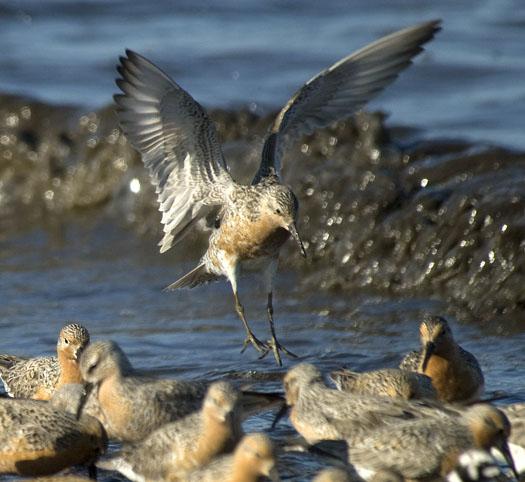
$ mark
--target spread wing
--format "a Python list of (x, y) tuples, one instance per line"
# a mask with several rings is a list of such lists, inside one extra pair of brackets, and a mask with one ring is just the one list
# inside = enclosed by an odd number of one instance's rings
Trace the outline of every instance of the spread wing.
[(287, 103), (276, 118), (264, 146), (260, 168), (254, 179), (254, 183), (274, 172), (278, 174), (280, 170), (280, 161), (285, 148), (292, 142), (301, 136), (339, 120), (347, 118), (352, 115), (397, 78), (398, 74), (411, 64), (411, 59), (423, 50), (422, 45), (429, 41), (440, 28), (440, 21), (431, 21), (395, 32), (372, 43), (342, 59), (307, 82)]
[(121, 77), (115, 81), (123, 93), (114, 96), (121, 126), (129, 141), (142, 155), (143, 162), (148, 169), (157, 193), (165, 235), (160, 243), (162, 253), (182, 239), (196, 221), (222, 206), (229, 191), (235, 184), (229, 173), (212, 123), (204, 110), (193, 98), (157, 67), (143, 57), (127, 49), (125, 57), (121, 57), (117, 69)]

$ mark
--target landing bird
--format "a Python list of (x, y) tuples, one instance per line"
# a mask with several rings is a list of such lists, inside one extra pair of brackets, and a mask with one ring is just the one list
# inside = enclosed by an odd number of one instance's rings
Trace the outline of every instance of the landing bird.
[[(306, 252), (297, 230), (298, 201), (291, 188), (280, 182), (280, 161), (286, 148), (301, 136), (352, 115), (393, 81), (401, 71), (411, 64), (411, 59), (423, 50), (422, 45), (429, 41), (440, 28), (440, 21), (431, 21), (407, 28), (384, 37), (349, 55), (314, 77), (295, 93), (276, 117), (263, 146), (261, 163), (251, 185), (240, 185), (231, 177), (218, 140), (215, 127), (199, 104), (166, 74), (148, 60), (134, 52), (127, 50), (117, 69), (121, 77), (115, 81), (123, 93), (114, 96), (121, 126), (130, 143), (138, 150), (156, 188), (164, 229), (164, 236), (160, 243), (160, 252), (165, 252), (185, 237), (200, 219), (215, 220), (208, 247), (197, 267), (166, 288), (170, 290), (186, 287), (191, 288), (226, 276), (232, 287), (236, 311), (246, 331), (242, 352), (251, 344), (264, 357), (271, 349), (278, 364), (282, 365), (280, 351), (291, 357), (295, 356), (279, 343), (276, 337), (273, 319), (273, 287), (280, 249), (290, 236), (296, 241), (304, 257)], [(238, 295), (238, 280), (242, 264), (258, 259), (263, 267), (267, 296), (267, 314), (272, 339), (265, 343), (258, 339), (250, 328)]]

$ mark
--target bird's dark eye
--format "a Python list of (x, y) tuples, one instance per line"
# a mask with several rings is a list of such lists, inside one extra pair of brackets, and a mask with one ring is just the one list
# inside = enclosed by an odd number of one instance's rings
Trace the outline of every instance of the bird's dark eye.
[(281, 211), (278, 207), (275, 211), (275, 213), (280, 215), (281, 213)]
[(64, 338), (64, 342), (67, 346), (69, 344), (69, 340), (66, 338)]

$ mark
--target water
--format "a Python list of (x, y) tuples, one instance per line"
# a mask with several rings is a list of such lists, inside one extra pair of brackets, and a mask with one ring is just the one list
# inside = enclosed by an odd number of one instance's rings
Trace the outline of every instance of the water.
[[(357, 157), (343, 146), (328, 147), (328, 134), (305, 143), (313, 153), (286, 165), (302, 206), (300, 227), (309, 244), (310, 259), (303, 263), (293, 247), (285, 250), (276, 286), (275, 313), (278, 336), (288, 348), (327, 371), (345, 364), (359, 370), (396, 366), (404, 353), (417, 346), (417, 327), (424, 311), (448, 315), (457, 339), (477, 356), (485, 373), (488, 392), (503, 390), (508, 394), (502, 403), (525, 399), (522, 375), (525, 339), (521, 295), (522, 287), (524, 187), (524, 156), (484, 150), (486, 142), (523, 149), (522, 123), (525, 101), (523, 44), (525, 13), (521, 1), (418, 2), (380, 1), (356, 2), (220, 2), (138, 2), (6, 1), (0, 7), (0, 91), (22, 93), (51, 103), (80, 105), (81, 112), (110, 103), (116, 59), (127, 46), (149, 56), (171, 74), (205, 106), (236, 108), (246, 106), (258, 115), (279, 107), (302, 82), (354, 49), (390, 31), (425, 19), (444, 18), (444, 29), (409, 70), (370, 107), (391, 112), (388, 125), (407, 125), (416, 143), (446, 135), (473, 141), (466, 147), (437, 142), (428, 154), (412, 151), (406, 166), (382, 144), (372, 144), (367, 155), (379, 148), (381, 158)], [(13, 147), (9, 165), (4, 154), (12, 145), (0, 146), (0, 223), (9, 218), (0, 231), (0, 351), (31, 355), (53, 353), (58, 331), (67, 321), (78, 320), (88, 327), (94, 339), (111, 338), (120, 343), (136, 367), (167, 377), (216, 378), (227, 372), (248, 371), (281, 372), (270, 357), (260, 361), (252, 350), (241, 355), (242, 327), (234, 312), (230, 287), (224, 281), (190, 291), (163, 293), (162, 288), (193, 267), (200, 252), (186, 245), (162, 255), (157, 252), (158, 224), (143, 168), (132, 162), (130, 152), (114, 154), (103, 125), (111, 115), (107, 114), (89, 135), (100, 138), (99, 151), (86, 149), (89, 124), (74, 123), (65, 139), (74, 147), (50, 152), (39, 148), (35, 162)], [(252, 274), (242, 280), (241, 295), (249, 319), (259, 337), (266, 337), (265, 297), (260, 278)], [(284, 479), (303, 480), (318, 468), (319, 462), (303, 455), (285, 457)], [(253, 160), (254, 148), (248, 134), (227, 139), (226, 149), (235, 171), (243, 156)], [(76, 193), (102, 191), (101, 199), (64, 208), (57, 201), (65, 184)], [(69, 123), (70, 112), (58, 110), (50, 126), (31, 108), (39, 136)], [(126, 172), (105, 185), (104, 168), (121, 155)], [(250, 420), (246, 429), (265, 430), (272, 423), (270, 414)], [(389, 251), (393, 232), (408, 233), (414, 238), (396, 237), (405, 254)], [(278, 438), (294, 433), (286, 423), (275, 432)], [(128, 187), (133, 179), (143, 188), (137, 197)], [(346, 131), (335, 131), (340, 143), (350, 143)], [(22, 187), (13, 204), (4, 200)], [(344, 219), (340, 226), (332, 225), (339, 213)], [(47, 173), (58, 166), (67, 174)], [(271, 381), (266, 388), (281, 388)]]
[(525, 7), (521, 0), (483, 0), (428, 2), (397, 0), (376, 0), (372, 9), (367, 1), (344, 1), (238, 2), (181, 1), (135, 2), (117, 1), (10, 0), (2, 2), (0, 20), (0, 38), (3, 47), (0, 56), (0, 90), (20, 92), (53, 102), (80, 104), (92, 107), (109, 103), (114, 92), (115, 62), (126, 48), (135, 49), (157, 62), (201, 102), (208, 106), (249, 106), (260, 112), (279, 107), (307, 79), (353, 50), (386, 33), (423, 20), (442, 18), (444, 29), (416, 62), (417, 67), (403, 74), (401, 80), (372, 104), (372, 108), (382, 108), (391, 114), (390, 123), (417, 126), (429, 137), (452, 136), (517, 147), (525, 147), (522, 123), (525, 113), (525, 59), (523, 55)]
[[(81, 320), (90, 330), (94, 339), (110, 338), (118, 341), (139, 369), (165, 377), (200, 378), (213, 379), (238, 371), (279, 372), (270, 356), (260, 361), (252, 350), (240, 355), (239, 348), (243, 338), (241, 324), (234, 314), (229, 286), (224, 283), (212, 285), (191, 292), (161, 293), (160, 289), (192, 265), (176, 263), (168, 256), (158, 255), (150, 239), (135, 238), (103, 223), (95, 227), (75, 227), (31, 237), (26, 235), (14, 236), (0, 246), (0, 291), (5, 301), (0, 305), (0, 351), (24, 354), (52, 354), (58, 331), (67, 320)], [(449, 309), (445, 303), (426, 298), (410, 298), (398, 299), (360, 294), (344, 295), (301, 290), (295, 285), (298, 274), (285, 270), (279, 274), (276, 290), (276, 323), (282, 342), (300, 356), (299, 361), (313, 362), (325, 371), (346, 365), (358, 370), (396, 366), (404, 353), (417, 347), (417, 329), (421, 314), (425, 309), (444, 314)], [(466, 324), (450, 318), (454, 333), (463, 346), (477, 355), (486, 377), (487, 392), (501, 390), (507, 394), (502, 404), (525, 399), (521, 370), (524, 362), (525, 331), (500, 324), (492, 325)], [(306, 454), (287, 454), (280, 458), (280, 471), (284, 480), (305, 481), (328, 462)], [(241, 291), (252, 326), (261, 337), (266, 332), (264, 313), (264, 293), (253, 276), (243, 279)], [(245, 431), (269, 430), (273, 414), (266, 413), (245, 422)], [(295, 434), (288, 422), (282, 422), (272, 436), (280, 440)], [(281, 390), (280, 382), (261, 382), (254, 387), (269, 390)], [(124, 479), (103, 471), (99, 479), (105, 482)], [(119, 448), (112, 444), (111, 452)]]

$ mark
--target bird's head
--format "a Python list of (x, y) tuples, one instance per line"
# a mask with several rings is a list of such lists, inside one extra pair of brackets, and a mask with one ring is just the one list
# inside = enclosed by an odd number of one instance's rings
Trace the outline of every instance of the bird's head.
[(265, 208), (275, 218), (278, 225), (282, 228), (288, 231), (297, 243), (303, 256), (306, 257), (306, 251), (297, 230), (296, 223), (298, 215), (298, 211), (299, 203), (293, 191), (287, 186), (279, 184), (273, 184), (264, 199)]

